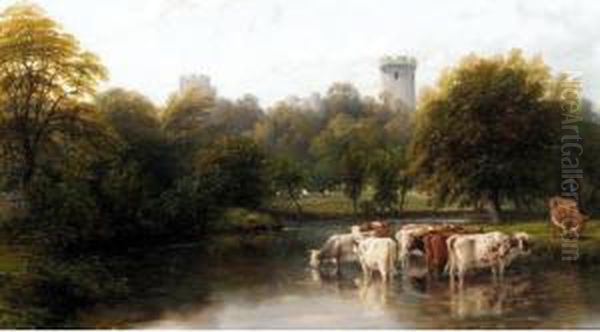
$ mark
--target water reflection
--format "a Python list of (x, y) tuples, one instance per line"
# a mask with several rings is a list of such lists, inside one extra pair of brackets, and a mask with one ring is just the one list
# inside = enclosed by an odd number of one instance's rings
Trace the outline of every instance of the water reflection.
[(216, 242), (210, 249), (194, 247), (172, 250), (141, 257), (132, 271), (132, 278), (138, 276), (147, 295), (130, 304), (86, 313), (84, 321), (85, 326), (125, 326), (147, 328), (408, 328), (515, 328), (598, 327), (598, 321), (594, 316), (600, 305), (600, 282), (593, 271), (576, 271), (566, 266), (517, 268), (510, 269), (504, 283), (494, 284), (487, 272), (470, 276), (462, 292), (450, 292), (447, 278), (429, 278), (420, 259), (416, 258), (411, 270), (386, 285), (377, 278), (368, 283), (363, 279), (358, 266), (346, 266), (342, 277), (309, 269), (305, 251), (338, 230), (337, 228), (316, 227), (299, 229), (279, 235), (259, 239), (229, 238), (223, 246)]
[(487, 283), (468, 286), (464, 289), (456, 292), (452, 292), (450, 296), (450, 307), (452, 315), (461, 319), (472, 318), (478, 318), (492, 316), (501, 317), (508, 310), (515, 307), (511, 305), (519, 299), (523, 298), (526, 291), (530, 290), (532, 284), (527, 280), (507, 280), (499, 284)]

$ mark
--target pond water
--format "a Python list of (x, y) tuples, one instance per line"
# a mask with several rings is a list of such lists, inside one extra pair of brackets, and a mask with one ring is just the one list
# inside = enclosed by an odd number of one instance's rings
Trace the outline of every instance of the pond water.
[(130, 277), (140, 296), (134, 301), (109, 307), (96, 308), (81, 315), (81, 324), (91, 327), (177, 328), (591, 328), (600, 328), (600, 269), (579, 270), (570, 264), (557, 262), (551, 266), (532, 266), (525, 260), (518, 261), (510, 268), (505, 283), (494, 285), (487, 273), (469, 276), (463, 292), (450, 292), (447, 279), (433, 280), (421, 277), (425, 269), (417, 257), (410, 272), (385, 286), (377, 279), (369, 284), (363, 283), (358, 266), (344, 266), (342, 278), (336, 278), (307, 269), (307, 249), (318, 247), (331, 234), (345, 231), (348, 226), (331, 222), (290, 227), (278, 234), (223, 237), (211, 244), (174, 246), (139, 253), (134, 261), (127, 263)]

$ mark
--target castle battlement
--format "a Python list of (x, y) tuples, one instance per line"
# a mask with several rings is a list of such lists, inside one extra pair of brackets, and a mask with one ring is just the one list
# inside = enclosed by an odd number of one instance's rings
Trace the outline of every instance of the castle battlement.
[(399, 66), (406, 67), (410, 67), (416, 69), (417, 65), (417, 61), (415, 57), (401, 55), (397, 56), (392, 56), (388, 55), (384, 56), (380, 59), (380, 68), (386, 67)]

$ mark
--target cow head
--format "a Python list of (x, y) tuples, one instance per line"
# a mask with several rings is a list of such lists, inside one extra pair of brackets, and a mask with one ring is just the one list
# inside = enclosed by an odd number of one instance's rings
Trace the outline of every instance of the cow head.
[(527, 233), (523, 232), (519, 232), (514, 234), (511, 236), (511, 248), (518, 250), (518, 253), (524, 255), (529, 255), (531, 252), (531, 242), (530, 237)]
[(318, 269), (320, 265), (320, 250), (316, 250), (315, 249), (307, 251), (309, 252), (309, 266), (314, 269)]
[(352, 241), (352, 247), (353, 253), (357, 254), (358, 256), (360, 249), (360, 244), (362, 240), (362, 238), (355, 237)]
[[(582, 227), (583, 223), (585, 219), (579, 215), (577, 216), (568, 216), (564, 218), (559, 226), (561, 229), (563, 236), (567, 239), (578, 239), (580, 235), (580, 231)], [(581, 220), (578, 219), (581, 218)]]
[(353, 225), (352, 227), (351, 225), (351, 233), (355, 235), (361, 235), (363, 230), (361, 226), (357, 225)]

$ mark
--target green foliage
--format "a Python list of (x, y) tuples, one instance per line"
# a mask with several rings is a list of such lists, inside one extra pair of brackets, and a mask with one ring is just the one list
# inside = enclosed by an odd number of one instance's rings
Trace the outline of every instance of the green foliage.
[(302, 187), (305, 181), (305, 176), (303, 171), (300, 167), (300, 163), (291, 159), (291, 158), (284, 156), (279, 157), (275, 157), (275, 159), (271, 161), (269, 172), (276, 191), (281, 192), (294, 204), (297, 210), (298, 214), (302, 214), (302, 208), (298, 201), (301, 194)]
[(5, 231), (11, 234), (11, 239), (19, 243), (30, 245), (43, 252), (61, 255), (68, 253), (75, 247), (84, 246), (104, 236), (103, 232), (108, 231), (102, 221), (99, 211), (91, 194), (88, 189), (75, 183), (54, 182), (47, 178), (40, 177), (31, 185), (32, 189), (28, 196), (29, 213), (22, 218), (16, 218), (11, 220), (4, 225)]
[[(399, 201), (400, 189), (403, 185), (406, 186), (406, 178), (401, 171), (404, 167), (404, 157), (400, 150), (379, 150), (374, 152), (373, 156), (370, 163), (370, 171), (372, 175), (375, 192), (373, 200), (378, 209), (379, 213), (383, 215), (394, 213), (397, 209)], [(403, 188), (405, 193), (407, 188)]]
[(222, 185), (218, 198), (222, 205), (252, 208), (256, 208), (260, 206), (264, 199), (271, 195), (268, 171), (267, 157), (262, 149), (250, 139), (234, 137), (226, 137), (215, 142), (209, 147), (199, 151), (196, 163), (194, 165), (194, 171), (197, 177), (214, 176), (219, 178)]
[(243, 233), (270, 230), (276, 230), (281, 228), (281, 225), (278, 221), (268, 214), (256, 212), (241, 208), (230, 208), (225, 211), (222, 216), (220, 221), (215, 226), (217, 230), (224, 231), (235, 231)]
[(197, 149), (204, 144), (207, 138), (204, 134), (204, 130), (208, 127), (210, 114), (215, 102), (215, 96), (209, 91), (196, 87), (192, 87), (180, 92), (172, 95), (168, 101), (165, 109), (161, 117), (163, 129), (172, 147), (180, 158), (180, 167), (185, 168), (192, 160)]
[(339, 166), (340, 168), (340, 177), (344, 185), (344, 193), (353, 201), (353, 209), (356, 214), (358, 211), (358, 202), (362, 193), (367, 180), (368, 172), (368, 157), (366, 152), (352, 145), (343, 155)]
[(482, 202), (490, 204), (492, 210), (498, 210), (504, 200), (517, 200), (521, 197), (542, 197), (550, 191), (548, 180), (552, 167), (558, 163), (553, 149), (558, 142), (561, 112), (564, 102), (558, 98), (567, 81), (563, 78), (551, 78), (549, 68), (538, 58), (527, 60), (516, 50), (508, 55), (485, 58), (470, 56), (466, 58), (455, 68), (445, 73), (435, 88), (426, 93), (417, 116), (416, 132), (411, 145), (412, 170), (419, 176), (419, 187), (435, 195), (436, 202), (444, 204), (456, 202), (463, 205), (470, 205)]
[(309, 161), (313, 159), (309, 152), (310, 146), (314, 137), (319, 132), (321, 124), (321, 120), (316, 112), (306, 108), (289, 102), (279, 102), (271, 109), (266, 117), (256, 124), (255, 128), (254, 137), (257, 143), (261, 145), (270, 155), (284, 155), (297, 160)]
[(246, 95), (236, 101), (230, 101), (226, 99), (218, 99), (210, 115), (209, 122), (210, 132), (213, 136), (236, 136), (253, 137), (255, 126), (265, 116), (259, 105), (256, 97), (251, 95)]
[(134, 162), (138, 164), (142, 173), (147, 175), (159, 186), (167, 186), (174, 175), (170, 165), (174, 158), (170, 152), (170, 147), (162, 130), (157, 108), (144, 96), (135, 92), (121, 89), (111, 89), (96, 97), (95, 103), (98, 110), (105, 118), (109, 128), (116, 132), (121, 142), (117, 157), (123, 163)]
[(26, 4), (17, 4), (6, 9), (0, 16), (0, 154), (4, 162), (1, 166), (20, 184), (25, 185), (30, 182), (48, 158), (65, 160), (70, 158), (66, 141), (76, 137), (79, 144), (101, 135), (93, 110), (81, 101), (90, 96), (95, 92), (97, 82), (107, 77), (106, 70), (100, 63), (96, 56), (81, 49), (76, 39), (71, 35), (63, 31), (59, 24), (46, 16), (40, 8)]
[(191, 176), (185, 177), (177, 181), (174, 187), (164, 192), (158, 201), (156, 207), (158, 210), (154, 212), (165, 224), (158, 224), (165, 228), (157, 230), (157, 234), (192, 234), (205, 232), (208, 228), (211, 221), (215, 221), (221, 214), (226, 203), (220, 200), (224, 196), (223, 191), (225, 187), (220, 173), (204, 173), (200, 176)]
[(109, 269), (99, 260), (94, 258), (88, 258), (84, 260), (67, 261), (61, 260), (35, 260), (30, 263), (25, 273), (10, 278), (4, 286), (2, 293), (4, 301), (7, 305), (0, 321), (0, 326), (7, 328), (23, 328), (56, 327), (63, 326), (74, 318), (78, 311), (94, 306), (98, 302), (110, 303), (123, 298), (129, 292), (125, 280), (113, 275)]

